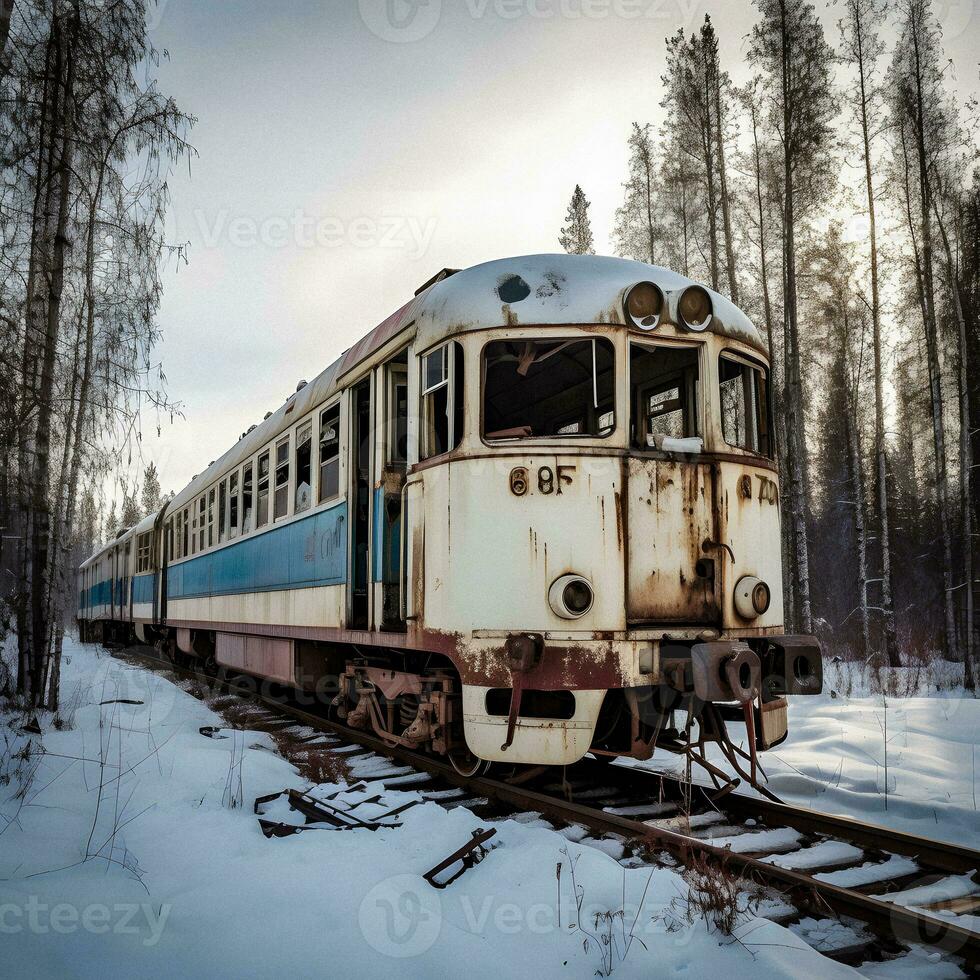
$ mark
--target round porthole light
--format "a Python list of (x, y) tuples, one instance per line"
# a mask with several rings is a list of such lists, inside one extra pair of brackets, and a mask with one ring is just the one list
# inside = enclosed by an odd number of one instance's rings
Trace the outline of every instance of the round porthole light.
[(698, 332), (706, 330), (710, 324), (713, 314), (713, 305), (710, 295), (704, 287), (697, 285), (690, 285), (684, 289), (678, 302), (678, 314), (681, 321), (687, 329)]
[(591, 610), (594, 600), (594, 594), (591, 584), (581, 576), (573, 574), (568, 574), (560, 577), (553, 582), (549, 590), (549, 603), (555, 614), (565, 619), (578, 619), (585, 615)]
[(768, 612), (771, 600), (771, 595), (769, 587), (765, 582), (754, 576), (743, 576), (735, 585), (734, 602), (737, 612), (743, 619), (753, 619)]
[(627, 322), (644, 330), (651, 330), (657, 327), (662, 319), (665, 303), (664, 296), (660, 288), (652, 282), (640, 282), (631, 287), (625, 297), (624, 306)]

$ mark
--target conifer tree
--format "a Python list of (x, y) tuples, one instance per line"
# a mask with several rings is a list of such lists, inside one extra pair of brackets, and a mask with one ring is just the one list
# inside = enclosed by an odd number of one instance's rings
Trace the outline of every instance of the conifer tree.
[(594, 254), (594, 243), (588, 211), (591, 205), (585, 196), (580, 185), (576, 185), (566, 213), (565, 224), (560, 231), (559, 242), (565, 252), (571, 254), (590, 255)]

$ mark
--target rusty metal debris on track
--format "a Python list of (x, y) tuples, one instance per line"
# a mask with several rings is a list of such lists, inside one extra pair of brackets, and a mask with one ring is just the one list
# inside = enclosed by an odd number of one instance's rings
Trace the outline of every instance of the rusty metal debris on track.
[[(317, 798), (294, 789), (287, 790), (259, 797), (254, 802), (254, 811), (259, 818), (260, 826), (266, 837), (281, 837), (288, 836), (310, 829), (324, 829), (347, 830), (362, 829), (374, 831), (383, 828), (397, 827), (400, 823), (396, 818), (421, 801), (410, 801), (367, 820), (358, 816), (353, 812), (361, 806), (380, 803), (382, 798), (380, 794), (351, 804), (336, 802), (339, 792), (324, 799)], [(301, 814), (306, 820), (305, 824), (291, 824), (264, 819), (265, 808), (279, 798), (285, 798), (290, 809)]]
[[(424, 879), (431, 885), (438, 889), (443, 889), (454, 882), (465, 872), (481, 861), (490, 850), (484, 845), (497, 833), (496, 829), (489, 829), (479, 828), (472, 833), (471, 839), (458, 849), (423, 875)], [(437, 875), (459, 863), (460, 867), (454, 874), (442, 881), (437, 880)]]

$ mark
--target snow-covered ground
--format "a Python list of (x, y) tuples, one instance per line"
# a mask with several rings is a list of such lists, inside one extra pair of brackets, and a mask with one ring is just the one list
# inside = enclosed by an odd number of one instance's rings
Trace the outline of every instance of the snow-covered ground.
[[(557, 832), (533, 817), (500, 821), (486, 858), (442, 892), (432, 888), (420, 875), (466, 841), (482, 821), (462, 807), (448, 811), (430, 800), (407, 809), (394, 829), (340, 831), (315, 829), (280, 839), (264, 838), (251, 807), (255, 797), (291, 787), (309, 789), (291, 765), (270, 751), (268, 737), (238, 733), (222, 740), (202, 737), (200, 726), (224, 724), (206, 705), (166, 679), (111, 658), (93, 646), (67, 645), (63, 687), (69, 706), (62, 731), (43, 717), (43, 736), (22, 734), (13, 716), (0, 716), (0, 968), (4, 977), (177, 977), (469, 976), (590, 977), (598, 970), (625, 977), (842, 977), (856, 974), (813, 951), (795, 932), (747, 912), (730, 938), (687, 911), (688, 884), (670, 868), (625, 867), (616, 841), (587, 842), (582, 831)], [(875, 703), (827, 698), (792, 712), (793, 740), (779, 750), (775, 779), (817, 806), (877, 815), (883, 778), (873, 744)], [(971, 808), (960, 770), (968, 732), (977, 735), (975, 705), (948, 699), (935, 704), (889, 704), (891, 816), (904, 806), (909, 820), (929, 803), (964, 831)], [(914, 953), (896, 963), (866, 967), (866, 975), (951, 977), (963, 975), (947, 962)], [(378, 805), (389, 809), (421, 797), (391, 782)], [(350, 804), (365, 797), (340, 785), (322, 785), (310, 791), (321, 798), (339, 790)], [(832, 924), (803, 923), (811, 943), (825, 942)], [(949, 721), (945, 741), (928, 727), (937, 716)], [(924, 790), (917, 783), (919, 769), (930, 782)], [(928, 800), (949, 790), (955, 799)]]
[[(772, 791), (785, 802), (878, 823), (927, 838), (945, 840), (980, 850), (980, 747), (980, 700), (956, 685), (955, 665), (943, 664), (926, 672), (905, 668), (883, 685), (894, 694), (884, 694), (878, 677), (864, 667), (850, 663), (829, 663), (825, 668), (824, 693), (818, 696), (790, 698), (788, 738), (782, 745), (760, 756)], [(659, 752), (646, 766), (677, 771), (683, 767), (678, 758)], [(737, 745), (744, 739), (744, 726), (732, 724), (729, 731)]]

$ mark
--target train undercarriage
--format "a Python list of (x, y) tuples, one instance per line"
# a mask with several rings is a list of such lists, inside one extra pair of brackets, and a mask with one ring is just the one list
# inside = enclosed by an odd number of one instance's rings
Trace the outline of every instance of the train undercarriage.
[[(733, 774), (766, 792), (758, 753), (778, 745), (787, 735), (787, 695), (819, 693), (822, 683), (820, 648), (812, 638), (789, 636), (662, 644), (660, 652), (660, 672), (656, 683), (605, 690), (588, 751), (598, 760), (611, 761), (618, 757), (649, 759), (657, 748), (687, 757), (689, 763), (703, 768), (718, 787), (730, 782)], [(491, 765), (471, 752), (464, 731), (463, 686), (452, 660), (440, 654), (296, 641), (294, 687), (351, 728), (372, 732), (391, 745), (445, 757), (463, 775), (474, 775)], [(159, 654), (179, 665), (217, 674), (227, 671), (215, 657), (215, 634), (202, 630), (177, 630), (91, 622), (84, 638), (114, 642), (141, 641), (154, 644)], [(519, 671), (514, 671), (515, 685), (486, 691), (486, 713), (500, 719), (506, 749), (517, 725), (529, 719), (543, 720), (548, 726), (559, 727), (575, 712), (575, 690), (523, 688)], [(734, 742), (727, 727), (729, 722), (744, 724), (746, 738)], [(718, 761), (726, 762), (732, 773), (720, 769)], [(711, 761), (709, 746), (717, 747)]]

